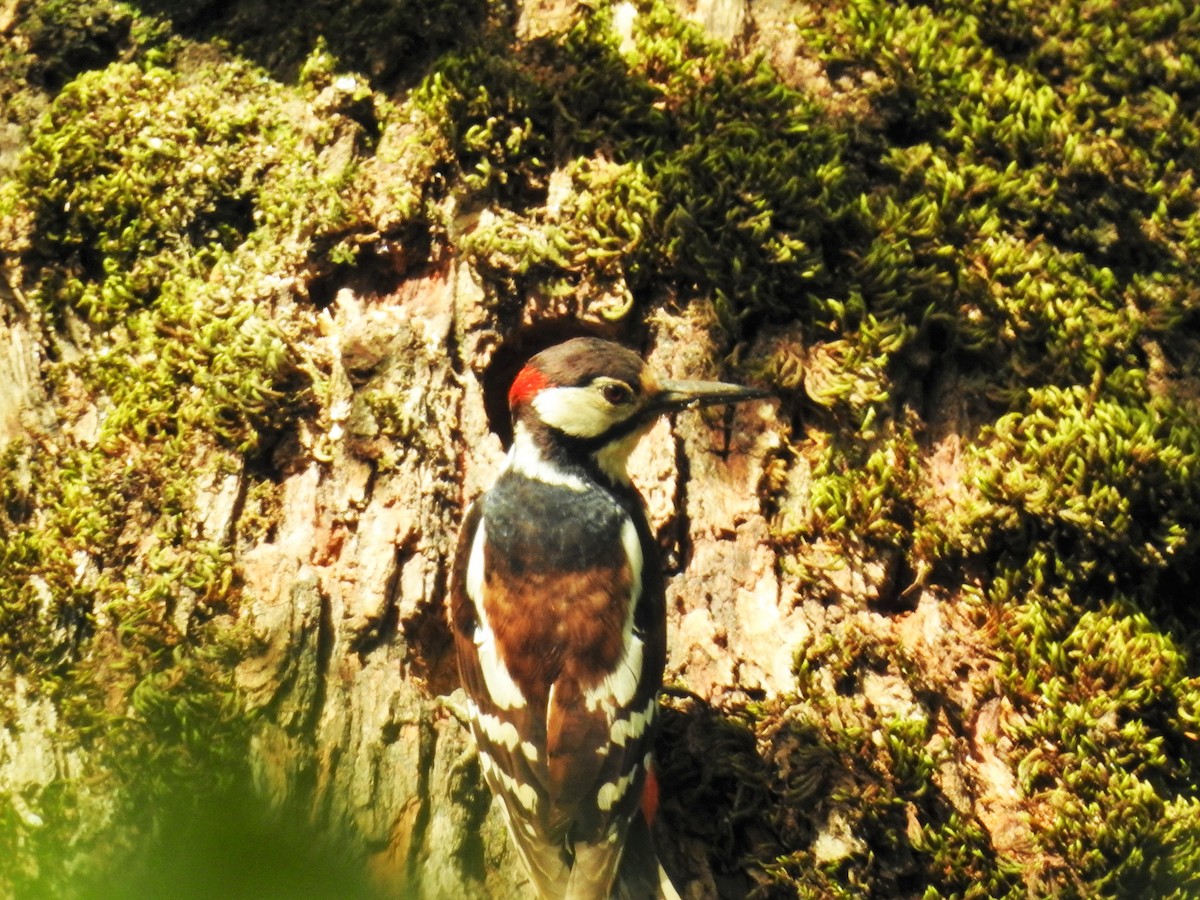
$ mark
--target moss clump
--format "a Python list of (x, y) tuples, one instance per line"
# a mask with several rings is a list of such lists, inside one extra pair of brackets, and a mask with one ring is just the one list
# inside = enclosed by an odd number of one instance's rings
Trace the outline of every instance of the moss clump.
[[(468, 243), (500, 295), (539, 288), (583, 295), (596, 285), (612, 284), (617, 265), (633, 299), (668, 281), (687, 296), (710, 296), (730, 329), (746, 318), (813, 316), (827, 325), (844, 304), (832, 312), (825, 298), (840, 295), (826, 256), (853, 225), (852, 199), (840, 156), (843, 143), (810, 99), (780, 83), (764, 64), (739, 62), (659, 4), (643, 4), (626, 44), (613, 29), (611, 9), (601, 6), (555, 42), (538, 42), (513, 55), (486, 48), (444, 60), (412, 98), (450, 152), (441, 169), (454, 177), (451, 190), (467, 208), (487, 207), (493, 217)], [(559, 170), (569, 186), (555, 194), (550, 175)]]
[(957, 738), (937, 709), (926, 705), (925, 699), (945, 694), (945, 685), (936, 685), (909, 653), (866, 616), (848, 617), (797, 650), (798, 694), (762, 704), (756, 728), (764, 757), (774, 775), (767, 807), (778, 845), (764, 842), (753, 849), (748, 864), (760, 881), (759, 897), (794, 888), (803, 897), (915, 896), (938, 897), (1022, 897), (1027, 893), (1018, 866), (997, 853), (985, 824), (970, 810), (959, 789), (952, 790), (943, 770), (953, 770)]
[(293, 124), (275, 88), (246, 66), (229, 65), (186, 74), (159, 68), (125, 64), (81, 76), (60, 93), (40, 126), (18, 172), (16, 181), (25, 188), (32, 241), (26, 262), (42, 274), (35, 294), (49, 312), (76, 310), (102, 329), (123, 321), (130, 311), (155, 304), (172, 279), (204, 279), (256, 230), (267, 228), (276, 237), (297, 237), (298, 192), (303, 191), (326, 219), (320, 226), (307, 221), (303, 227), (318, 233), (341, 225), (339, 183), (300, 170), (314, 171), (317, 147), (303, 148), (304, 133)]
[[(681, 838), (709, 857), (719, 890), (723, 895), (748, 896), (759, 874), (746, 865), (760, 842), (770, 835), (767, 804), (770, 796), (768, 771), (755, 749), (755, 717), (748, 711), (720, 711), (695, 698), (680, 697), (667, 701), (663, 716), (663, 730), (656, 753), (656, 764), (662, 786), (663, 814), (672, 824), (673, 841)], [(695, 809), (707, 810), (702, 818), (691, 814)]]
[(449, 3), (444, 0), (353, 0), (349, 3), (320, 0), (300, 6), (283, 6), (263, 0), (251, 0), (232, 5), (206, 0), (145, 0), (138, 6), (169, 21), (176, 33), (194, 40), (219, 40), (285, 83), (293, 81), (304, 65), (310, 49), (322, 40), (346, 68), (362, 73), (386, 90), (445, 52), (476, 36), (483, 29), (490, 9), (486, 2)]
[[(1194, 315), (1195, 203), (1191, 186), (1195, 170), (1193, 99), (1187, 88), (1189, 64), (1165, 61), (1191, 59), (1197, 38), (1195, 18), (1170, 4), (1145, 4), (1132, 19), (1112, 11), (1079, 18), (1072, 5), (1046, 2), (1029, 11), (1034, 20), (1057, 23), (1034, 29), (1006, 3), (955, 3), (943, 9), (878, 3), (833, 8), (807, 32), (829, 64), (859, 80), (877, 127), (862, 133), (852, 153), (879, 167), (882, 184), (866, 201), (878, 236), (865, 260), (863, 294), (874, 309), (901, 307), (909, 318), (929, 315), (953, 330), (962, 346), (1012, 370), (1018, 378), (1087, 379), (1093, 372), (1123, 363), (1140, 329), (1164, 316)], [(1126, 84), (1129, 93), (1113, 92), (1112, 84)]]
[(1053, 602), (1068, 600), (1062, 595), (1023, 605), (1016, 603), (1006, 616), (1015, 672), (1009, 673), (1026, 716), (1018, 734), (1025, 753), (1018, 766), (1019, 779), (1042, 819), (1041, 839), (1049, 852), (1068, 862), (1070, 873), (1107, 897), (1147, 892), (1154, 896), (1189, 896), (1200, 888), (1198, 834), (1193, 779), (1200, 752), (1195, 726), (1200, 710), (1200, 680), (1189, 673), (1188, 653), (1169, 635), (1163, 633), (1129, 602), (1116, 601), (1076, 618)]
[[(11, 31), (0, 54), (0, 110), (13, 113), (21, 104), (10, 105), (31, 85), (54, 93), (82, 72), (108, 65), (130, 48), (135, 13), (126, 5), (99, 0), (51, 0), (36, 5), (10, 25)], [(19, 85), (16, 79), (23, 79), (27, 84)]]
[[(639, 279), (658, 199), (640, 168), (594, 159), (569, 163), (561, 171), (562, 198), (550, 197), (546, 206), (525, 214), (504, 211), (481, 218), (479, 227), (464, 238), (461, 245), (477, 270), (507, 296), (519, 296), (532, 287), (549, 296), (581, 296), (589, 311), (609, 319), (624, 319), (632, 310), (635, 301), (629, 284)], [(557, 193), (552, 179), (551, 194)]]
[(644, 164), (660, 197), (657, 235), (661, 257), (658, 267), (673, 276), (686, 293), (711, 296), (727, 327), (745, 318), (791, 318), (833, 326), (844, 306), (825, 301), (846, 299), (837, 282), (838, 247), (855, 227), (851, 206), (856, 196), (842, 156), (845, 141), (810, 97), (786, 87), (764, 63), (736, 61), (658, 5), (647, 8), (637, 30), (631, 69), (653, 89), (651, 106), (664, 105), (668, 114), (654, 124), (662, 130), (652, 144), (643, 135), (630, 142), (648, 157)]
[[(23, 677), (60, 705), (62, 740), (83, 744), (96, 771), (86, 782), (62, 781), (29, 800), (48, 826), (30, 836), (18, 825), (0, 835), (6, 857), (22, 860), (10, 888), (63, 895), (79, 887), (88, 867), (133, 850), (143, 835), (155, 831), (181, 791), (202, 798), (246, 780), (252, 723), (232, 678), (247, 641), (236, 621), (243, 597), (233, 564), (239, 534), (213, 510), (212, 486), (232, 482), (250, 510), (265, 502), (255, 472), (271, 472), (274, 449), (307, 429), (324, 375), (299, 347), (313, 320), (298, 310), (289, 290), (328, 269), (339, 243), (370, 229), (357, 162), (364, 126), (347, 112), (375, 106), (372, 93), (343, 101), (310, 78), (302, 86), (284, 87), (243, 62), (192, 47), (176, 67), (164, 68), (158, 55), (85, 73), (64, 87), (37, 125), (11, 179), (0, 186), (13, 282), (20, 271), (29, 310), (44, 326), (51, 358), (44, 377), (59, 424), (8, 445), (0, 496), (0, 641), (6, 678)], [(100, 837), (113, 822), (125, 823), (121, 847)]]
[(1001, 417), (982, 438), (972, 468), (982, 502), (951, 521), (965, 550), (976, 553), (995, 547), (1014, 547), (1020, 569), (1033, 575), (1035, 588), (1046, 582), (1083, 587), (1098, 585), (1132, 592), (1148, 608), (1188, 615), (1186, 600), (1169, 587), (1183, 579), (1198, 551), (1197, 484), (1193, 475), (1200, 460), (1200, 441), (1191, 410), (1166, 399), (1150, 397), (1135, 373), (1114, 373), (1113, 382), (1132, 382), (1127, 387), (1101, 391), (1097, 397), (1088, 387), (1031, 389), (1020, 409)]
[(1197, 552), (1195, 465), (1200, 458), (1200, 439), (1193, 416), (1173, 402), (1149, 396), (1139, 380), (1114, 374), (1111, 386), (1096, 395), (1084, 388), (1031, 390), (1024, 411), (1003, 417), (982, 437), (973, 466), (979, 496), (951, 520), (959, 559), (987, 568), (987, 595), (997, 607), (1006, 689), (1019, 714), (1012, 727), (1020, 782), (1035, 810), (1038, 838), (1049, 857), (1062, 860), (1059, 879), (1080, 879), (1105, 896), (1123, 896), (1154, 884), (1155, 896), (1196, 890), (1194, 771), (1200, 755), (1195, 728), (1200, 698), (1192, 660), (1195, 620), (1185, 582)]

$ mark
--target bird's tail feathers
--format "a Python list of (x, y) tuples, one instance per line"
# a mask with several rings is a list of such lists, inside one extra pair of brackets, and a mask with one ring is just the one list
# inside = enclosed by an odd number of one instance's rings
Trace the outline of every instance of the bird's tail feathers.
[(511, 840), (538, 895), (543, 900), (559, 900), (565, 896), (570, 869), (563, 853), (552, 843), (540, 840), (525, 833), (502, 799), (499, 805)]
[(641, 815), (635, 815), (629, 830), (616, 884), (612, 896), (618, 900), (680, 900), (680, 896), (658, 859), (649, 826)]
[(575, 855), (565, 895), (566, 900), (608, 900), (612, 896), (614, 882), (617, 878), (622, 855), (619, 835), (616, 840), (584, 845), (576, 844)]

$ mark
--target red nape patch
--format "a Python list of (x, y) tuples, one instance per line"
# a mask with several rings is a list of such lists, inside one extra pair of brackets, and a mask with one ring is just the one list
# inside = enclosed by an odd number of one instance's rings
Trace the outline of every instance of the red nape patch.
[(541, 371), (527, 364), (518, 374), (511, 385), (508, 395), (509, 409), (514, 409), (519, 405), (532, 399), (536, 394), (549, 385), (548, 381)]
[(653, 825), (659, 804), (659, 785), (655, 769), (652, 762), (648, 767), (642, 793), (641, 804), (642, 813), (648, 825)]

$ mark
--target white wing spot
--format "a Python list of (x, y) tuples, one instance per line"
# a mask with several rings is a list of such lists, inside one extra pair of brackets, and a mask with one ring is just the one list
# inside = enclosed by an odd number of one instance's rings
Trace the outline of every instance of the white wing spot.
[(525, 809), (530, 813), (535, 813), (537, 805), (537, 795), (535, 790), (528, 784), (519, 784), (513, 780), (517, 785), (516, 795), (518, 800)]
[(479, 712), (477, 718), (480, 728), (489, 740), (496, 744), (504, 747), (511, 752), (516, 747), (520, 740), (516, 727), (511, 723), (503, 720), (497, 716), (487, 713)]
[(628, 719), (618, 719), (612, 723), (610, 730), (610, 737), (612, 742), (623, 748), (628, 741), (640, 738), (654, 719), (657, 711), (657, 697), (652, 697), (650, 701), (642, 711), (633, 713)]
[(525, 811), (531, 814), (535, 812), (537, 807), (537, 793), (533, 787), (518, 780), (498, 766), (491, 756), (485, 751), (480, 748), (478, 753), (482, 770), (486, 778), (492, 786), (495, 793), (514, 798)]
[(481, 748), (477, 748), (481, 769), (484, 773), (486, 777), (491, 778), (493, 774), (497, 771), (495, 764), (489, 753)]
[(626, 793), (639, 773), (639, 767), (635, 765), (633, 769), (613, 782), (608, 782), (601, 786), (597, 796), (597, 806), (603, 812), (608, 812)]

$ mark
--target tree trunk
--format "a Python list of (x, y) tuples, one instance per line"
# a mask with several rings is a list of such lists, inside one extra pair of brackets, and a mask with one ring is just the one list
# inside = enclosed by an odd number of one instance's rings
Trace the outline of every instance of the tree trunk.
[(1146, 23), (1096, 15), (1068, 26), (1051, 0), (1032, 18), (1011, 5), (745, 2), (570, 4), (309, 3), (294, 11), (259, 3), (12, 2), (0, 11), (0, 515), (0, 896), (216, 896), (233, 893), (492, 898), (528, 895), (465, 730), (445, 604), (459, 518), (503, 464), (509, 381), (530, 354), (570, 335), (597, 334), (635, 346), (665, 378), (722, 378), (771, 387), (771, 401), (676, 415), (649, 433), (630, 463), (668, 561), (669, 659), (658, 760), (665, 795), (655, 841), (683, 897), (1112, 896), (1200, 889), (1195, 619), (1188, 592), (1200, 545), (1196, 363), (1195, 77), (1183, 62), (1200, 44), (1195, 16), (1147, 3)]

